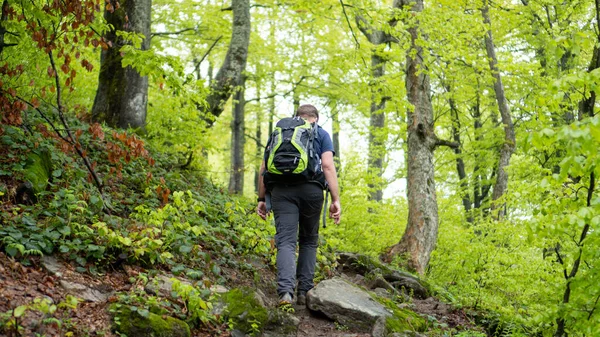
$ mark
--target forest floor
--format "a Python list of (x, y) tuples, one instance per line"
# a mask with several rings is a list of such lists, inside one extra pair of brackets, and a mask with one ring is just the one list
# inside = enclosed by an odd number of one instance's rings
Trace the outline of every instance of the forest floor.
[[(0, 313), (11, 314), (13, 309), (21, 305), (29, 305), (36, 299), (49, 298), (55, 304), (64, 302), (68, 292), (64, 286), (64, 282), (83, 285), (107, 294), (130, 291), (134, 287), (140, 287), (139, 283), (131, 283), (131, 275), (145, 270), (135, 266), (130, 266), (113, 270), (101, 275), (93, 276), (76, 272), (74, 267), (68, 264), (61, 263), (60, 277), (45, 269), (37, 257), (30, 258), (27, 266), (0, 252)], [(76, 309), (59, 308), (54, 317), (61, 317), (58, 321), (42, 323), (49, 315), (45, 316), (41, 310), (28, 310), (17, 323), (21, 328), (19, 334), (15, 334), (13, 329), (7, 336), (40, 336), (118, 336), (112, 332), (112, 318), (108, 309), (110, 304), (117, 301), (117, 297), (111, 294), (104, 301), (96, 302), (85, 301), (78, 304)], [(371, 334), (355, 332), (301, 306), (294, 305), (295, 315), (300, 320), (297, 337), (316, 337), (321, 336), (344, 337), (367, 337)], [(434, 317), (437, 321), (442, 322), (451, 330), (474, 329), (474, 323), (462, 310), (456, 310), (433, 298), (425, 300), (415, 300), (413, 309), (425, 317)], [(261, 272), (261, 280), (257, 286), (268, 297), (267, 306), (276, 305), (275, 280), (275, 273), (267, 267)], [(207, 330), (192, 330), (192, 336), (231, 336), (225, 325)], [(235, 283), (229, 286), (250, 285), (254, 282), (233, 270), (229, 270), (231, 280)]]

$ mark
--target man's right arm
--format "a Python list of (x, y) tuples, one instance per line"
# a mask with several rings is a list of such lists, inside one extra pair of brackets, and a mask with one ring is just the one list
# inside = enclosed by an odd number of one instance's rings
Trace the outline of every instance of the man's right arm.
[(335, 223), (338, 224), (340, 220), (341, 212), (341, 208), (339, 190), (337, 175), (333, 158), (333, 152), (327, 151), (321, 155), (322, 168), (331, 194), (332, 199), (332, 203), (330, 207), (330, 217), (333, 218)]

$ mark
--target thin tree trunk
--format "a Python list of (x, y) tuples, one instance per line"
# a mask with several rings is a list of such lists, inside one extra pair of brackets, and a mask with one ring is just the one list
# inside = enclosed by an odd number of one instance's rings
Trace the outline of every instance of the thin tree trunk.
[(494, 186), (492, 197), (492, 209), (498, 209), (498, 219), (504, 218), (505, 210), (502, 204), (497, 202), (506, 192), (508, 184), (508, 175), (505, 168), (510, 164), (510, 159), (516, 147), (516, 141), (512, 119), (507, 99), (506, 98), (501, 76), (497, 65), (498, 63), (494, 46), (489, 15), (489, 0), (484, 0), (484, 4), (481, 10), (484, 22), (488, 29), (485, 35), (485, 42), (489, 63), (490, 69), (495, 80), (494, 85), (494, 89), (505, 133), (504, 142), (500, 150), (500, 154), (496, 176), (496, 182)]
[(384, 111), (386, 103), (386, 99), (382, 96), (381, 79), (385, 74), (386, 59), (379, 55), (378, 46), (392, 41), (392, 37), (380, 30), (373, 29), (362, 16), (356, 16), (356, 21), (359, 28), (363, 34), (373, 46), (371, 54), (371, 84), (370, 82), (371, 96), (369, 136), (368, 169), (369, 177), (368, 184), (370, 200), (381, 202), (383, 195), (383, 183), (382, 178), (384, 169), (383, 166), (383, 160), (385, 153), (385, 142), (386, 136), (384, 131), (385, 123), (385, 115)]
[[(258, 108), (256, 112), (256, 127), (255, 136), (256, 158), (258, 159), (257, 163), (255, 167), (254, 184), (255, 188), (255, 192), (258, 193), (259, 189), (259, 180), (261, 160), (264, 152), (264, 148), (261, 142), (262, 136), (262, 128), (263, 112), (261, 108), (260, 100), (259, 98), (258, 104)], [(261, 82), (257, 81), (256, 84), (257, 97), (261, 98)]]
[(332, 120), (332, 140), (335, 154), (334, 158), (334, 162), (336, 167), (336, 172), (338, 173), (338, 177), (341, 173), (341, 168), (340, 137), (340, 128), (339, 111), (335, 105), (331, 110)]
[[(568, 273), (565, 265), (557, 249), (556, 252), (558, 260), (564, 265), (564, 273), (566, 281), (566, 287), (563, 296), (563, 304), (567, 305), (570, 301), (571, 285), (573, 278), (577, 275), (581, 261), (583, 252), (584, 241), (590, 230), (590, 224), (586, 223), (582, 230), (578, 244), (579, 252), (577, 259), (573, 262), (570, 273)], [(581, 121), (586, 117), (592, 118), (595, 116), (594, 109), (596, 97), (595, 91), (591, 90), (590, 97), (584, 98), (580, 103), (580, 107), (578, 119)], [(600, 68), (600, 51), (599, 47), (600, 41), (600, 36), (597, 32), (596, 43), (594, 46), (592, 59), (588, 67), (588, 73)], [(591, 208), (596, 185), (595, 176), (593, 170), (590, 175), (590, 181), (587, 190), (587, 199), (586, 206)], [(566, 337), (566, 320), (563, 316), (557, 319), (557, 329), (553, 337)], [(595, 0), (596, 20), (597, 28), (600, 29), (600, 0)]]
[(270, 90), (271, 94), (271, 97), (269, 101), (269, 111), (268, 128), (268, 132), (269, 136), (273, 133), (274, 129), (275, 109), (276, 109), (275, 102), (275, 98), (276, 84), (274, 80), (274, 78), (271, 82), (271, 86)]
[[(408, 175), (407, 188), (409, 211), (407, 226), (403, 236), (398, 244), (394, 245), (388, 253), (388, 257), (392, 255), (407, 253), (407, 265), (422, 275), (425, 271), (429, 262), (431, 254), (437, 242), (438, 224), (438, 211), (434, 176), (433, 153), (437, 138), (433, 131), (433, 110), (430, 98), (430, 78), (423, 63), (423, 49), (417, 41), (427, 37), (421, 35), (418, 20), (415, 24), (411, 19), (408, 30), (411, 37), (411, 46), (407, 53), (406, 87), (408, 98), (414, 109), (408, 110)], [(413, 13), (412, 18), (424, 9), (423, 0), (394, 0), (394, 6), (400, 8), (409, 5)]]
[[(471, 213), (472, 204), (469, 192), (469, 185), (466, 174), (465, 165), (462, 155), (462, 145), (460, 135), (460, 130), (461, 126), (457, 107), (453, 98), (449, 98), (449, 103), (451, 111), (453, 141), (459, 145), (453, 149), (456, 155), (456, 166), (459, 179), (461, 197), (465, 211), (467, 215), (467, 221), (471, 223), (473, 222), (473, 217)], [(451, 93), (451, 88), (447, 85), (447, 91)]]
[(137, 32), (145, 36), (141, 46), (141, 50), (148, 50), (150, 46), (151, 0), (121, 0), (119, 8), (111, 12), (105, 9), (105, 20), (115, 28), (106, 33), (105, 38), (113, 43), (113, 46), (101, 52), (101, 64), (98, 87), (92, 109), (92, 120), (100, 122), (105, 122), (112, 127), (125, 128), (131, 127), (145, 129), (148, 95), (148, 76), (142, 76), (130, 66), (123, 68), (121, 64), (122, 58), (120, 49), (126, 42), (121, 38), (117, 37), (117, 31)]
[(371, 71), (373, 79), (370, 115), (369, 140), (368, 163), (368, 170), (370, 179), (368, 185), (370, 193), (370, 200), (381, 202), (383, 195), (382, 183), (383, 169), (383, 159), (385, 152), (385, 139), (384, 135), (385, 119), (385, 114), (383, 110), (385, 107), (385, 99), (381, 97), (380, 79), (385, 73), (385, 60), (374, 51), (371, 58)]
[(244, 114), (245, 110), (244, 85), (243, 79), (240, 84), (239, 89), (234, 95), (233, 114), (233, 119), (231, 123), (231, 140), (232, 144), (231, 151), (231, 169), (229, 187), (229, 192), (235, 194), (243, 194), (244, 178), (244, 164), (245, 130), (245, 118)]
[(208, 127), (211, 127), (216, 119), (222, 114), (225, 104), (230, 97), (236, 90), (236, 85), (242, 81), (241, 78), (246, 67), (251, 28), (249, 0), (232, 0), (233, 19), (232, 28), (232, 35), (229, 47), (224, 61), (215, 78), (211, 83), (211, 91), (209, 95), (206, 99), (208, 107), (198, 106), (202, 113), (205, 113), (204, 118)]
[(8, 18), (9, 3), (8, 0), (4, 0), (2, 4), (2, 11), (0, 19), (0, 55), (1, 55), (5, 46), (5, 39), (6, 29), (5, 25)]

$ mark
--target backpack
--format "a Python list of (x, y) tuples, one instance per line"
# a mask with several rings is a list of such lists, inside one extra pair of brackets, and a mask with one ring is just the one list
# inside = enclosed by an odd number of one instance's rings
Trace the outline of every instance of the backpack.
[(312, 124), (305, 120), (299, 117), (282, 118), (276, 125), (275, 129), (271, 135), (267, 145), (266, 166), (266, 170), (264, 174), (264, 182), (267, 187), (273, 183), (284, 183), (291, 184), (307, 182), (314, 182), (319, 183), (325, 189), (325, 180), (321, 165), (320, 156), (314, 149), (314, 142), (316, 137), (318, 137), (318, 127), (316, 123)]

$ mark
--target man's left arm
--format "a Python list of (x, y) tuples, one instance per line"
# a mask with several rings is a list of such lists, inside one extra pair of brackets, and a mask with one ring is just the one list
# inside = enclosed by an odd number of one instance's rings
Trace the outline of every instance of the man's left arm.
[(266, 168), (264, 159), (259, 170), (258, 185), (258, 197), (257, 214), (265, 221), (268, 214), (266, 203), (265, 201), (266, 195), (266, 188), (264, 184), (264, 178), (263, 174)]
[(321, 154), (322, 167), (332, 198), (332, 202), (329, 210), (330, 212), (330, 217), (333, 218), (335, 223), (338, 224), (340, 221), (341, 209), (338, 180), (337, 179), (337, 175), (333, 158), (333, 151), (328, 151)]

